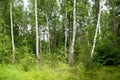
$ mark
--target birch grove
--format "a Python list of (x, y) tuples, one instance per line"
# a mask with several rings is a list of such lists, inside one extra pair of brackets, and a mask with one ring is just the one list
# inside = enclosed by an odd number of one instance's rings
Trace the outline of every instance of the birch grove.
[[(108, 72), (112, 65), (113, 72), (114, 71), (113, 67), (119, 67), (120, 63), (120, 0), (62, 0), (0, 0), (0, 69), (1, 67), (0, 74), (6, 73), (5, 74), (9, 73), (7, 76), (3, 75), (0, 76), (0, 80), (11, 79), (11, 72), (13, 75), (13, 80), (17, 80), (20, 76), (15, 74), (14, 73), (14, 68), (16, 73), (20, 74), (21, 73), (25, 72), (25, 76), (22, 73), (21, 77), (24, 76), (22, 80), (26, 79), (27, 80), (32, 79), (36, 80), (40, 79), (61, 80), (67, 79), (78, 80), (83, 79), (81, 80), (86, 80), (90, 77), (90, 80), (95, 76), (99, 76), (100, 71), (105, 74), (104, 70)], [(102, 74), (99, 78), (95, 78), (95, 80), (100, 79), (108, 79), (119, 80), (119, 76), (118, 78), (116, 73), (115, 71), (115, 78), (112, 78), (111, 75), (107, 77)], [(28, 76), (31, 71), (35, 73), (37, 72), (37, 76), (33, 74), (34, 75)], [(12, 68), (8, 72), (7, 68)], [(103, 71), (102, 71), (97, 69), (102, 69), (103, 67)], [(103, 65), (100, 68), (99, 65)], [(65, 74), (61, 74), (61, 70), (63, 73)], [(86, 75), (86, 70), (88, 71)], [(98, 74), (95, 72), (98, 71)], [(90, 75), (91, 73), (92, 71), (92, 75)]]

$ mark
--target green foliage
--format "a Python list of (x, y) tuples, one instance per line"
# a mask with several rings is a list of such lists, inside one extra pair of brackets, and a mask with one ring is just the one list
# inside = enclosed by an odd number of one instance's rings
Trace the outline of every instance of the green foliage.
[(9, 42), (11, 42), (8, 36), (6, 34), (6, 37), (5, 35), (3, 39), (1, 36), (3, 36), (2, 34), (0, 37), (1, 39), (0, 40), (0, 63), (6, 64), (7, 63), (11, 63), (11, 57), (12, 59), (11, 55), (12, 57), (11, 50), (11, 43)]
[(119, 50), (120, 46), (115, 44), (116, 41), (112, 40), (108, 39), (110, 40), (106, 39), (104, 39), (99, 42), (97, 43), (99, 43), (96, 48), (95, 60), (94, 58), (94, 60), (99, 63), (102, 63), (104, 65), (119, 65), (120, 64), (119, 60), (120, 62), (120, 54)]
[(17, 80), (119, 80), (120, 76), (119, 77), (120, 72), (120, 68), (118, 67), (96, 67), (88, 69), (84, 69), (86, 68), (82, 65), (81, 64), (73, 68), (68, 68), (66, 64), (60, 63), (58, 67), (55, 69), (51, 68), (47, 65), (43, 65), (38, 69), (37, 67), (32, 69), (32, 70), (25, 72), (26, 71), (21, 71), (21, 68), (17, 65), (0, 65), (0, 80), (14, 80), (12, 79)]
[[(85, 66), (83, 67), (89, 67), (90, 57), (91, 46), (89, 43), (89, 46), (87, 40), (84, 39), (83, 41), (77, 40), (76, 39), (75, 50), (75, 56), (74, 54), (75, 63), (76, 65), (81, 64)], [(85, 38), (85, 36), (80, 36), (83, 38)]]
[(41, 60), (43, 64), (47, 64), (54, 68), (55, 67), (59, 64), (57, 63), (60, 62), (67, 63), (68, 55), (68, 54), (64, 52), (62, 47), (60, 48), (56, 48), (58, 49), (54, 50), (54, 53), (47, 53), (47, 50), (46, 53), (42, 53), (41, 56)]
[(21, 59), (20, 63), (22, 70), (26, 71), (31, 70), (34, 66), (34, 65), (36, 62), (34, 56), (28, 55), (26, 55), (25, 58)]
[[(40, 53), (40, 58), (41, 62), (39, 67), (35, 58), (36, 49), (35, 45), (36, 41), (35, 22), (34, 4), (34, 0), (29, 0), (28, 8), (26, 10), (24, 9), (23, 0), (13, 0), (13, 22), (14, 30), (15, 52), (15, 57), (16, 65), (4, 65), (11, 63), (12, 59), (11, 33), (10, 24), (10, 19), (9, 0), (4, 0), (0, 1), (0, 2), (0, 63), (2, 63), (2, 65), (0, 65), (0, 80), (56, 80), (110, 80), (119, 80), (120, 69), (116, 67), (101, 67), (101, 65), (120, 65), (120, 50), (119, 52), (120, 46), (120, 33), (119, 4), (120, 0), (109, 0), (107, 1), (107, 5), (105, 4), (109, 10), (109, 14), (106, 9), (106, 11), (102, 11), (101, 19), (100, 22), (101, 30), (101, 34), (99, 35), (98, 36), (95, 49), (95, 55), (93, 59), (94, 59), (95, 64), (92, 68), (88, 68), (89, 66), (90, 54), (93, 42), (97, 19), (99, 8), (99, 1), (101, 0), (92, 0), (94, 4), (91, 6), (88, 0), (77, 0), (77, 9), (76, 14), (77, 20), (77, 27), (76, 40), (74, 49), (74, 55), (75, 63), (73, 68), (68, 68), (67, 66), (69, 48), (67, 52), (64, 52), (65, 34), (65, 25), (67, 25), (67, 34), (68, 32), (67, 41), (67, 47), (68, 49), (71, 43), (73, 30), (73, 0), (38, 0), (38, 4), (37, 8), (38, 12), (38, 16), (39, 36), (43, 35), (42, 33), (46, 32), (48, 33), (49, 31), (49, 37), (50, 41), (45, 40), (41, 40)], [(66, 13), (67, 13), (67, 19), (65, 22), (64, 18)], [(49, 43), (50, 45), (50, 54), (48, 51)], [(57, 1), (63, 1), (59, 5)], [(101, 36), (101, 40), (99, 40), (100, 35)], [(47, 21), (48, 18), (48, 23)], [(48, 28), (49, 25), (49, 30)]]
[[(17, 62), (21, 65), (22, 70), (27, 71), (30, 70), (32, 67), (34, 67), (34, 64), (37, 63), (35, 62), (35, 55), (32, 52), (29, 47), (26, 46), (21, 47), (20, 49), (18, 49), (18, 52), (16, 53), (16, 56), (18, 60)], [(20, 50), (20, 51), (19, 50)]]
[(58, 49), (57, 48), (56, 53), (57, 57), (60, 62), (67, 63), (68, 55), (68, 54), (64, 52), (62, 48)]

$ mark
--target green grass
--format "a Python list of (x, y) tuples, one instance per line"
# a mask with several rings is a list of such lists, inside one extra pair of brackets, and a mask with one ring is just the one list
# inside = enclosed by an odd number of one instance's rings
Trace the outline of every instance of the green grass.
[(60, 63), (55, 67), (50, 67), (47, 65), (45, 65), (45, 64), (38, 68), (38, 66), (33, 67), (28, 71), (27, 72), (23, 70), (21, 66), (19, 65), (2, 65), (1, 63), (0, 68), (0, 80), (120, 80), (120, 67), (109, 67), (111, 66), (107, 67), (95, 67), (91, 69), (85, 69), (84, 66), (80, 65), (73, 68), (69, 68), (66, 64)]

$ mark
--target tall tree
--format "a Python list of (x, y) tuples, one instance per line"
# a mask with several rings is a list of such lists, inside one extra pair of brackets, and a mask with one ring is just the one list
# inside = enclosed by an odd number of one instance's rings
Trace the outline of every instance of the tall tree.
[(67, 27), (68, 23), (67, 25), (68, 22), (67, 17), (67, 10), (65, 13), (65, 24), (64, 22), (65, 26), (65, 49), (64, 49), (66, 53), (67, 49), (67, 42), (68, 36)]
[(47, 34), (48, 42), (48, 51), (50, 54), (50, 34), (49, 27), (49, 23), (47, 11), (46, 12), (46, 18), (48, 31), (48, 36)]
[(36, 54), (38, 61), (40, 61), (39, 48), (39, 39), (38, 26), (38, 21), (37, 8), (37, 0), (35, 0), (35, 18), (36, 30)]
[(101, 0), (99, 4), (100, 4), (100, 6), (99, 10), (97, 23), (96, 28), (94, 39), (94, 40), (91, 53), (90, 60), (92, 66), (92, 63), (94, 52), (95, 47), (96, 43), (97, 36), (98, 32), (99, 29), (100, 31), (100, 22), (101, 10), (101, 6), (102, 0)]
[(68, 64), (71, 68), (73, 66), (74, 62), (74, 48), (75, 42), (76, 30), (76, 0), (74, 0), (74, 5), (73, 18), (73, 36), (70, 48), (69, 57)]
[(13, 25), (13, 24), (12, 11), (12, 0), (10, 0), (10, 16), (11, 28), (11, 32), (12, 42), (12, 46), (13, 56), (12, 54), (13, 60), (13, 64), (15, 61), (15, 49), (14, 38)]
[(64, 23), (63, 22), (64, 26), (64, 37), (65, 35), (64, 42), (64, 51), (67, 52), (67, 48), (68, 38), (68, 26), (67, 28), (68, 24), (68, 19), (67, 15), (68, 17), (67, 5), (67, 1), (63, 1), (61, 7), (61, 9), (62, 7), (61, 12), (63, 12), (64, 19), (63, 17), (64, 21), (63, 19)]
[(47, 38), (48, 40), (48, 51), (50, 54), (51, 49), (50, 51), (50, 32), (49, 23), (49, 19), (48, 12), (49, 8), (46, 6), (48, 6), (48, 2), (49, 1), (45, 0), (45, 4), (46, 12), (46, 22), (48, 30)]

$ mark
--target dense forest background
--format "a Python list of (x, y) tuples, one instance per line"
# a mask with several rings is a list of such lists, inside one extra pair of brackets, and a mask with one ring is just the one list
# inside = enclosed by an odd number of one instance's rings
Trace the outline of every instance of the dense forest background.
[[(120, 71), (119, 67), (120, 63), (120, 0), (28, 0), (27, 7), (23, 0), (0, 0), (0, 69), (1, 67), (0, 76), (0, 80), (58, 80), (120, 80)], [(25, 71), (26, 76), (22, 77), (23, 73), (19, 73), (19, 70)], [(12, 70), (17, 71), (12, 73)], [(20, 76), (20, 77), (13, 77), (12, 76)], [(118, 71), (118, 73), (115, 72)]]

